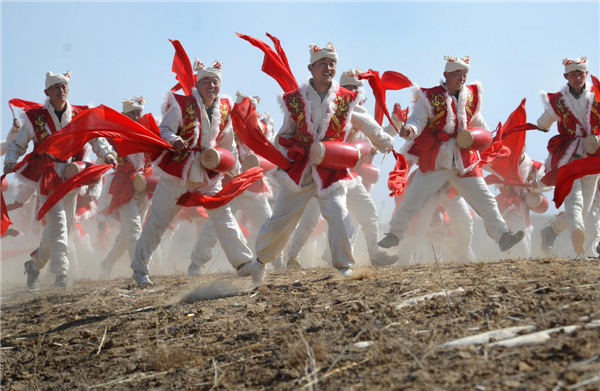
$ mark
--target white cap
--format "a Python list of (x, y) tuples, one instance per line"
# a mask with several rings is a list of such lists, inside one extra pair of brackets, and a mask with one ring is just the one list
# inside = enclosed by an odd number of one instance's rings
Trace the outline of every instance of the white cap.
[(123, 103), (122, 113), (125, 113), (137, 110), (139, 110), (143, 111), (144, 107), (144, 105), (147, 101), (143, 96), (137, 97), (133, 96), (135, 97), (132, 99), (123, 99), (122, 103)]
[(330, 41), (325, 48), (321, 48), (313, 44), (309, 45), (310, 49), (310, 63), (311, 65), (322, 58), (326, 57), (331, 59), (337, 62), (338, 58), (334, 45)]
[(340, 83), (338, 83), (342, 86), (351, 85), (359, 87), (362, 87), (364, 83), (363, 80), (359, 80), (357, 76), (357, 75), (362, 73), (362, 70), (358, 69), (350, 69), (350, 70), (343, 72), (340, 78)]
[(196, 79), (198, 81), (205, 77), (215, 77), (221, 80), (221, 75), (222, 65), (219, 61), (215, 60), (212, 67), (208, 68), (197, 58), (195, 58), (193, 69), (197, 72)]
[(588, 66), (587, 57), (583, 56), (585, 57), (578, 58), (574, 58), (572, 59), (566, 58), (563, 60), (563, 64), (565, 67), (565, 73), (569, 73), (573, 71), (578, 71), (587, 72), (588, 70)]
[(56, 84), (63, 83), (69, 84), (71, 73), (70, 69), (67, 73), (63, 74), (54, 74), (51, 72), (46, 73), (45, 88), (46, 89)]
[(448, 61), (447, 62), (445, 68), (445, 72), (454, 72), (454, 71), (463, 69), (467, 71), (468, 73), (469, 69), (469, 56), (466, 56), (462, 58), (459, 58), (451, 56), (445, 56), (444, 59)]

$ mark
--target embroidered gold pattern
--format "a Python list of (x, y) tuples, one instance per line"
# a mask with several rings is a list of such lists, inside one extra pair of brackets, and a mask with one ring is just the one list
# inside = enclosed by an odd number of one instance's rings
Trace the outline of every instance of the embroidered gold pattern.
[(229, 114), (229, 108), (227, 104), (221, 103), (220, 108), (221, 118), (220, 123), (220, 127), (221, 131), (223, 130), (227, 122), (227, 121)]
[(591, 108), (590, 120), (591, 128), (591, 134), (598, 134), (600, 131), (600, 102), (594, 99), (594, 101)]
[(557, 96), (555, 100), (555, 105), (557, 110), (557, 114), (561, 117), (562, 125), (563, 127), (569, 134), (574, 135), (576, 134), (576, 129), (570, 128), (568, 122), (569, 114), (560, 96)]
[(350, 100), (350, 96), (344, 94), (337, 97), (334, 102), (334, 112), (331, 118), (332, 128), (334, 133), (327, 136), (322, 140), (328, 141), (331, 140), (338, 140), (340, 139), (343, 128), (342, 124), (345, 123), (349, 109)]
[(45, 127), (46, 125), (46, 120), (44, 115), (42, 114), (38, 114), (40, 115), (35, 115), (34, 120), (34, 132), (37, 136), (38, 140), (39, 143), (49, 135), (49, 133)]
[(433, 107), (434, 116), (429, 122), (430, 127), (434, 127), (439, 124), (441, 120), (446, 114), (447, 107), (446, 106), (446, 101), (444, 95), (439, 93), (431, 96), (430, 102)]
[(294, 119), (296, 124), (296, 131), (293, 137), (300, 141), (305, 142), (309, 142), (313, 140), (310, 134), (301, 133), (300, 130), (304, 127), (305, 123), (305, 114), (303, 108), (303, 104), (299, 93), (295, 93), (289, 97), (288, 106), (292, 119)]
[(474, 110), (473, 104), (474, 98), (472, 93), (468, 88), (468, 95), (466, 104), (465, 109), (469, 116), (469, 119), (473, 117), (473, 108)]

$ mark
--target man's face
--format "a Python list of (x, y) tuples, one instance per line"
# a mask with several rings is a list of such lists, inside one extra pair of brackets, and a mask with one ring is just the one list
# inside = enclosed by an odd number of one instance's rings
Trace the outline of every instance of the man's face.
[(58, 83), (49, 87), (48, 89), (44, 90), (45, 94), (49, 99), (53, 106), (61, 106), (67, 102), (68, 96), (69, 91), (68, 84), (64, 83)]
[(574, 71), (567, 73), (565, 73), (564, 76), (570, 86), (575, 89), (581, 89), (585, 85), (586, 79), (588, 75), (588, 71), (585, 72), (577, 70), (578, 71)]
[(142, 110), (133, 110), (122, 114), (131, 119), (137, 122), (139, 121), (142, 116)]
[(466, 81), (468, 70), (461, 69), (451, 72), (444, 72), (444, 76), (446, 80), (446, 87), (452, 92), (456, 92), (462, 89)]
[(199, 93), (204, 102), (208, 102), (212, 101), (217, 98), (220, 91), (220, 87), (221, 83), (220, 79), (216, 77), (205, 77), (197, 82), (196, 86)]
[(352, 85), (344, 85), (346, 86), (342, 86), (346, 89), (351, 91), (355, 91), (358, 90), (358, 86)]
[(335, 76), (336, 72), (336, 61), (325, 57), (308, 66), (308, 68), (312, 75), (314, 81), (318, 84), (328, 84), (332, 82)]

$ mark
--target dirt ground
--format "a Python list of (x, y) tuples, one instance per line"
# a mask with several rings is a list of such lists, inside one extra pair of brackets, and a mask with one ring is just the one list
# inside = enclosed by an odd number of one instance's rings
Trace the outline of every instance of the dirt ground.
[[(227, 389), (319, 390), (388, 389), (435, 390), (600, 390), (600, 261), (592, 260), (539, 259), (488, 263), (425, 264), (397, 267), (359, 269), (356, 280), (340, 280), (333, 268), (269, 272), (264, 286), (254, 287), (249, 279), (236, 278), (233, 272), (190, 277), (186, 275), (152, 277), (157, 286), (150, 290), (138, 290), (127, 277), (109, 281), (81, 280), (65, 290), (47, 286), (36, 292), (27, 292), (23, 283), (3, 284), (1, 292), (1, 386), (3, 390), (63, 390), (106, 389), (114, 390)], [(492, 345), (499, 337), (480, 344), (457, 347), (442, 347), (451, 340), (518, 325), (524, 328), (521, 334), (566, 326), (579, 326), (550, 334), (546, 341), (511, 347)], [(438, 292), (442, 294), (418, 302), (419, 296)]]

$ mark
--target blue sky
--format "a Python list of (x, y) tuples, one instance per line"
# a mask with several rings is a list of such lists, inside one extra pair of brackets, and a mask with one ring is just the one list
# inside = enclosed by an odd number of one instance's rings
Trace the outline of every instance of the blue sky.
[[(75, 104), (104, 104), (120, 110), (122, 98), (141, 94), (149, 100), (145, 110), (159, 115), (164, 93), (176, 83), (171, 67), (174, 50), (168, 39), (179, 39), (191, 58), (198, 57), (207, 64), (216, 59), (224, 63), (222, 92), (233, 96), (237, 90), (263, 98), (258, 110), (271, 112), (279, 127), (282, 117), (276, 99), (281, 90), (275, 81), (261, 72), (262, 52), (235, 36), (234, 32), (248, 34), (267, 41), (266, 31), (278, 37), (287, 53), (293, 71), (300, 83), (308, 78), (308, 45), (312, 43), (322, 46), (331, 40), (339, 52), (338, 72), (353, 67), (400, 71), (422, 87), (437, 85), (442, 75), (445, 55), (471, 56), (471, 69), (468, 82), (479, 80), (483, 85), (483, 115), (492, 129), (527, 97), (528, 122), (534, 122), (542, 112), (540, 90), (555, 92), (564, 84), (562, 58), (588, 56), (591, 74), (599, 75), (600, 36), (597, 24), (600, 14), (599, 2), (573, 3), (540, 2), (526, 3), (408, 3), (323, 3), (146, 3), (30, 3), (2, 2), (2, 101), (1, 110), (2, 138), (6, 136), (13, 120), (7, 102), (11, 97), (43, 102), (45, 73), (72, 71), (69, 101)], [(536, 160), (545, 160), (547, 141), (556, 130), (554, 126), (551, 133), (529, 132), (527, 144), (528, 153)], [(392, 202), (387, 197), (387, 186), (382, 180), (372, 192), (379, 208), (385, 201), (387, 212), (391, 212)], [(409, 102), (409, 91), (388, 92), (388, 106), (397, 101), (405, 107)], [(380, 168), (386, 174), (392, 167), (392, 159), (388, 157)], [(371, 96), (366, 105), (371, 111), (375, 100)], [(403, 140), (396, 140), (396, 150), (402, 146)]]

